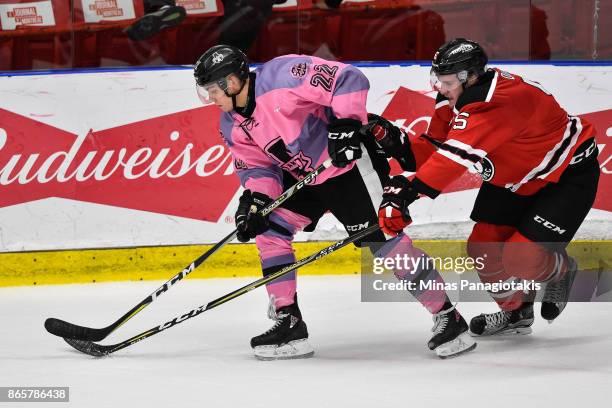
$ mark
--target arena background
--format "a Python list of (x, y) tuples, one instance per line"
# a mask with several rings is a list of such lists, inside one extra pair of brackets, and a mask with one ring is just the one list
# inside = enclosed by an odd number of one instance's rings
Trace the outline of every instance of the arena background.
[[(93, 408), (132, 406), (168, 407), (390, 407), (510, 407), (540, 405), (595, 407), (609, 405), (612, 374), (611, 278), (612, 200), (612, 0), (0, 0), (0, 391), (0, 406), (24, 406), (5, 399), (6, 387), (68, 386), (71, 406)], [(454, 359), (440, 360), (425, 346), (431, 334), (431, 315), (402, 292), (400, 302), (364, 302), (359, 250), (351, 246), (299, 270), (299, 304), (316, 351), (313, 359), (267, 362), (255, 360), (248, 339), (271, 328), (265, 313), (269, 297), (262, 287), (186, 323), (101, 359), (80, 354), (42, 326), (49, 316), (95, 328), (108, 325), (180, 271), (234, 228), (232, 220), (240, 190), (226, 149), (218, 134), (218, 112), (197, 100), (191, 70), (196, 59), (213, 44), (228, 43), (243, 48), (255, 65), (292, 52), (355, 63), (371, 81), (367, 110), (385, 115), (414, 137), (425, 130), (433, 107), (428, 66), (438, 46), (457, 36), (479, 41), (494, 65), (542, 83), (568, 112), (588, 119), (596, 126), (601, 176), (597, 200), (570, 249), (587, 277), (598, 286), (580, 293), (589, 302), (573, 301), (551, 326), (537, 312), (531, 336), (479, 339), (476, 350)], [(190, 310), (251, 283), (261, 275), (255, 245), (231, 243), (218, 252), (159, 299), (101, 342), (109, 345), (188, 315)], [(473, 224), (467, 219), (481, 178), (468, 172), (436, 200), (419, 200), (411, 209), (415, 223), (405, 230), (415, 239), (415, 245), (434, 256), (462, 249)], [(315, 233), (297, 235), (297, 257), (305, 256), (346, 235), (332, 217), (324, 217)], [(150, 24), (147, 38), (135, 39), (134, 30), (158, 11), (152, 3), (172, 3), (185, 9), (186, 18), (160, 31)], [(500, 310), (483, 292), (485, 301), (462, 301), (458, 307), (465, 319)]]

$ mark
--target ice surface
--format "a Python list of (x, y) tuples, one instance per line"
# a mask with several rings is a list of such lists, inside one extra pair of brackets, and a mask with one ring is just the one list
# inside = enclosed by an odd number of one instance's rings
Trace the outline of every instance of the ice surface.
[[(265, 290), (261, 288), (108, 357), (97, 359), (74, 351), (60, 339), (45, 332), (42, 324), (48, 316), (94, 327), (107, 326), (158, 286), (161, 282), (146, 282), (7, 288), (0, 289), (0, 386), (69, 386), (71, 407), (352, 407), (515, 407), (532, 406), (565, 407), (594, 407), (607, 405), (612, 395), (612, 303), (572, 303), (552, 326), (538, 318), (532, 335), (516, 338), (480, 340), (476, 351), (454, 359), (440, 360), (426, 346), (432, 324), (430, 315), (417, 303), (361, 303), (359, 276), (307, 276), (299, 278), (300, 305), (316, 351), (314, 359), (264, 362), (253, 358), (249, 345), (249, 338), (268, 329), (272, 323), (266, 318), (267, 300)], [(187, 280), (176, 286), (102, 343), (112, 344), (157, 325), (243, 285), (251, 279)], [(462, 303), (458, 308), (468, 317), (497, 309), (492, 303)]]

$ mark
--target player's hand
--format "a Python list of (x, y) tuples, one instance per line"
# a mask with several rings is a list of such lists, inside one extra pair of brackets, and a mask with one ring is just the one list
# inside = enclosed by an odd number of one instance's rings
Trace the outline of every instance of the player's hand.
[(408, 136), (399, 128), (383, 117), (379, 115), (368, 113), (368, 124), (365, 129), (367, 135), (373, 137), (376, 143), (385, 153), (386, 157), (391, 157), (396, 159), (404, 171), (416, 171), (416, 162), (413, 154)]
[(386, 183), (383, 192), (382, 202), (379, 208), (378, 214), (380, 227), (384, 233), (394, 236), (402, 232), (404, 228), (412, 222), (409, 212), (409, 205), (415, 201), (419, 196), (409, 180), (402, 176), (395, 176)]
[(264, 194), (256, 192), (252, 192), (247, 189), (243, 193), (239, 200), (239, 204), (235, 216), (235, 221), (238, 232), (237, 237), (240, 242), (247, 242), (251, 239), (264, 232), (269, 229), (269, 223), (268, 216), (264, 216), (260, 214), (260, 210), (268, 206), (273, 201), (270, 197)]
[(329, 155), (332, 160), (332, 164), (337, 167), (345, 167), (353, 161), (359, 159), (362, 154), (360, 144), (359, 135), (362, 125), (360, 121), (353, 119), (346, 118), (344, 119), (332, 119), (328, 125), (328, 149)]

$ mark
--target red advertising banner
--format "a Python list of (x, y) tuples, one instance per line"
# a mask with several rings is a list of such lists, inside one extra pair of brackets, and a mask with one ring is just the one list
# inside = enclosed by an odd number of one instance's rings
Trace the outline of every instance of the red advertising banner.
[(210, 106), (153, 118), (113, 128), (76, 135), (0, 108), (0, 121), (3, 129), (0, 134), (0, 208), (50, 197), (58, 197), (216, 222), (239, 186), (238, 178), (233, 174), (231, 155), (218, 134), (218, 109)]
[[(41, 250), (67, 248), (113, 247), (214, 242), (234, 227), (233, 215), (240, 186), (234, 171), (231, 154), (219, 135), (219, 109), (215, 106), (202, 106), (195, 92), (191, 73), (183, 69), (163, 71), (0, 77), (0, 233), (0, 251)], [(582, 238), (607, 239), (612, 219), (612, 111), (607, 93), (596, 93), (571, 81), (582, 68), (552, 67), (521, 67), (535, 79), (547, 78), (560, 102), (593, 124), (597, 130), (601, 175), (598, 195), (583, 229)], [(364, 68), (370, 80), (369, 109), (401, 126), (412, 139), (427, 131), (434, 104), (434, 94), (427, 91), (428, 69), (416, 67)], [(415, 223), (445, 233), (451, 224), (469, 224), (469, 212), (482, 179), (478, 174), (467, 171), (436, 200), (420, 202), (414, 209)], [(299, 235), (299, 240), (336, 238), (342, 235), (342, 227), (331, 217), (320, 222), (314, 235)], [(607, 81), (606, 70), (589, 68), (589, 80), (597, 90)], [(402, 170), (392, 160), (394, 175)]]

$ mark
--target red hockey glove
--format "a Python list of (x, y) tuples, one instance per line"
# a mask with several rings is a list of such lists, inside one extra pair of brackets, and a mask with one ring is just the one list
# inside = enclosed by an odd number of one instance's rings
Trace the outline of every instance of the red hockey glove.
[(386, 119), (381, 116), (369, 113), (367, 129), (366, 133), (373, 137), (377, 145), (385, 152), (385, 156), (394, 158), (398, 161), (403, 170), (412, 172), (416, 171), (416, 161), (412, 151), (410, 141), (407, 135), (399, 128)]
[(395, 176), (387, 182), (384, 188), (382, 202), (378, 210), (379, 225), (384, 233), (392, 236), (401, 233), (405, 227), (409, 225), (412, 221), (409, 212), (409, 205), (416, 200), (419, 196), (409, 180), (402, 176)]

